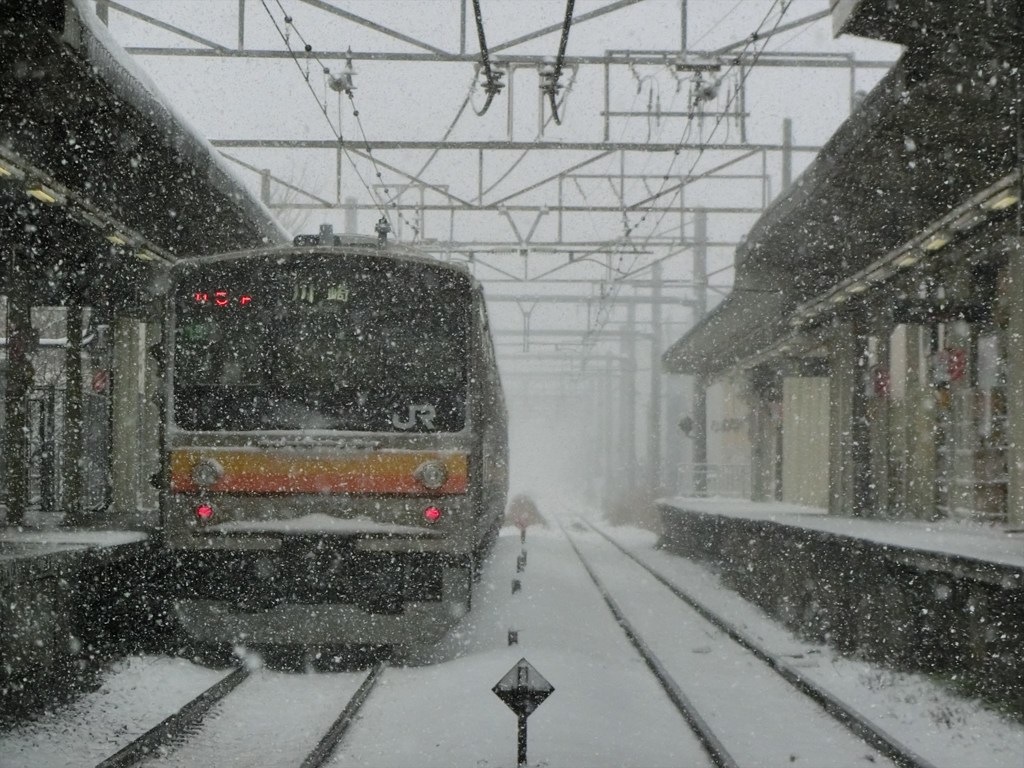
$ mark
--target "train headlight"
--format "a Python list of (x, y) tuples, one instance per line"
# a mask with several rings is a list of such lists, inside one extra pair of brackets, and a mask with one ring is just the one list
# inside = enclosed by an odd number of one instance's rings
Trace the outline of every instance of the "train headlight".
[(436, 490), (442, 487), (448, 479), (448, 471), (443, 462), (431, 460), (423, 463), (415, 470), (414, 475), (417, 480), (426, 488), (432, 490)]
[(196, 464), (192, 470), (191, 475), (193, 482), (197, 485), (204, 488), (208, 488), (214, 485), (223, 477), (224, 473), (223, 467), (215, 459), (207, 458), (203, 458)]

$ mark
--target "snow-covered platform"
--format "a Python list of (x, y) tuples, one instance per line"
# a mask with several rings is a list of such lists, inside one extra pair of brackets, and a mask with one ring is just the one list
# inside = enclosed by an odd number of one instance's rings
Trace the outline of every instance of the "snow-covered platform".
[(657, 501), (663, 525), (662, 547), (715, 565), (729, 584), (794, 629), (848, 651), (897, 665), (932, 669), (971, 670), (979, 684), (1013, 698), (1024, 689), (1024, 531), (970, 523), (830, 517), (823, 509), (773, 502), (754, 502), (740, 499), (679, 497)]
[[(131, 577), (148, 563), (148, 535), (139, 532), (74, 529), (32, 530), (0, 527), (0, 659), (0, 700), (9, 704), (45, 700), (50, 689), (66, 687), (69, 675), (79, 668), (78, 660), (97, 656), (106, 637), (97, 637), (90, 627), (97, 616), (111, 617), (122, 610), (120, 606), (133, 597), (133, 589), (145, 579)], [(102, 629), (108, 635), (115, 630), (115, 621)]]
[(0, 528), (0, 591), (29, 578), (66, 573), (86, 565), (92, 565), (134, 555), (149, 538), (145, 533), (129, 531), (112, 531), (64, 528), (51, 530), (35, 530), (16, 528)]
[(844, 539), (852, 545), (880, 548), (902, 562), (932, 570), (945, 571), (1011, 588), (1024, 587), (1024, 530), (969, 522), (850, 518), (830, 516), (825, 509), (778, 502), (757, 502), (739, 499), (678, 497), (660, 501), (663, 520), (673, 519), (675, 512), (721, 517), (758, 526), (769, 525), (792, 530), (793, 534), (813, 539), (818, 538)]

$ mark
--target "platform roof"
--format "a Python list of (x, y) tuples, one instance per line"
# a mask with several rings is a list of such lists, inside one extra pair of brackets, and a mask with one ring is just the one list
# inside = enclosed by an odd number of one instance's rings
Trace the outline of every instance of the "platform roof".
[[(126, 287), (162, 265), (208, 253), (286, 241), (286, 235), (269, 212), (232, 174), (212, 146), (180, 116), (146, 76), (115, 43), (85, 0), (29, 0), (0, 4), (0, 174), (0, 252), (5, 272), (16, 253), (40, 295), (38, 303), (61, 303), (75, 293), (77, 300), (89, 301), (98, 276), (114, 274)], [(33, 187), (42, 193), (42, 198), (28, 194)]]
[[(991, 34), (994, 28), (1006, 31), (1016, 12), (1014, 0), (830, 0), (834, 34), (847, 34), (892, 42), (911, 47), (917, 45), (925, 35), (985, 36)], [(993, 28), (993, 20), (998, 20), (997, 25)]]
[[(1013, 106), (1017, 85), (1003, 64), (1012, 49), (1005, 49), (998, 57), (984, 50), (1000, 37), (951, 40), (936, 34), (930, 41), (920, 37), (833, 136), (802, 176), (767, 209), (737, 250), (735, 289), (720, 306), (667, 350), (662, 359), (666, 371), (714, 376), (787, 332), (786, 319), (795, 306), (825, 292), (915, 235), (967, 198), (1014, 171), (1016, 159)], [(765, 301), (764, 292), (775, 293), (775, 301)]]

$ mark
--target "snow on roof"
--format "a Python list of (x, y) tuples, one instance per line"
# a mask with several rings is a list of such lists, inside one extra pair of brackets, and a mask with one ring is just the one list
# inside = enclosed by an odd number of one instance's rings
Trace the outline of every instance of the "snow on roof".
[(270, 241), (285, 242), (290, 238), (266, 206), (249, 192), (237, 171), (174, 104), (163, 95), (155, 82), (120, 45), (96, 14), (94, 3), (89, 0), (71, 0), (83, 28), (83, 43), (90, 62), (102, 78), (122, 97), (167, 130), (176, 150), (198, 165), (209, 164), (209, 183), (229, 196), (255, 219), (261, 219), (261, 228)]

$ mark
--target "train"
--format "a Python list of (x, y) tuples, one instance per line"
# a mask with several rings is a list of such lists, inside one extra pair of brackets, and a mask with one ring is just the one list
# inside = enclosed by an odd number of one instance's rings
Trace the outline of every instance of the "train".
[(169, 565), (168, 596), (178, 628), (189, 641), (205, 645), (370, 646), (410, 648), (437, 640), (471, 608), (472, 585), (501, 525), (508, 487), (507, 413), (482, 288), (465, 266), (443, 262), (386, 239), (336, 235), (326, 226), (319, 235), (299, 236), (289, 245), (198, 257), (174, 267), (164, 309), (164, 411), (159, 489), (163, 546)]

